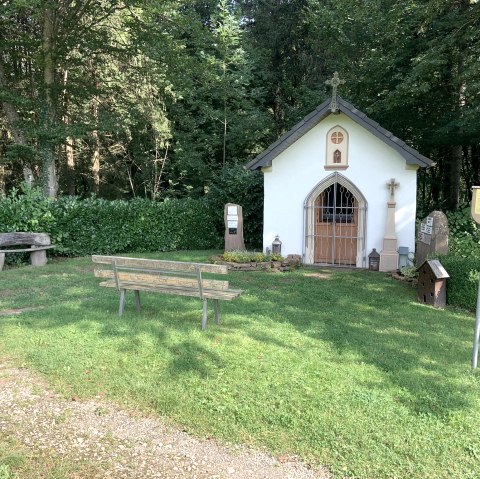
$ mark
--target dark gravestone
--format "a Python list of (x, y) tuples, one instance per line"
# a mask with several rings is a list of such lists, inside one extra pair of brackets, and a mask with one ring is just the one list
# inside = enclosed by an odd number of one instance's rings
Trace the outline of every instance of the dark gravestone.
[(445, 214), (439, 211), (433, 211), (420, 224), (417, 237), (416, 250), (416, 265), (422, 265), (430, 254), (448, 254), (448, 238), (449, 234), (447, 218)]

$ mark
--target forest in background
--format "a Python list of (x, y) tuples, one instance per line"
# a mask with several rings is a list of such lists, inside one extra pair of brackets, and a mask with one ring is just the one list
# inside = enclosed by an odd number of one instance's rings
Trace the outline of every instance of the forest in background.
[(331, 92), (324, 82), (337, 70), (346, 83), (339, 88), (340, 95), (437, 164), (419, 174), (419, 211), (427, 212), (435, 207), (453, 212), (470, 199), (470, 186), (480, 184), (480, 7), (476, 0), (161, 0), (0, 0), (0, 196), (24, 183), (42, 186), (45, 196), (97, 196), (108, 199), (141, 197), (154, 200), (203, 196), (226, 168), (246, 163), (327, 98)]

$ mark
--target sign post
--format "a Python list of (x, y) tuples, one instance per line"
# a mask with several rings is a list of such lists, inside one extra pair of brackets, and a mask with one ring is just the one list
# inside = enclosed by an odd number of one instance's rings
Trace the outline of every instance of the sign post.
[(229, 203), (224, 206), (225, 235), (225, 251), (233, 251), (237, 250), (244, 251), (245, 249), (243, 234), (243, 222), (242, 207), (239, 205)]
[[(477, 368), (478, 356), (479, 340), (480, 336), (480, 274), (479, 276), (479, 283), (477, 300), (476, 317), (474, 335), (474, 341), (472, 359), (472, 368), (475, 369)], [(480, 186), (474, 186), (472, 189), (471, 214), (473, 219), (480, 225)]]

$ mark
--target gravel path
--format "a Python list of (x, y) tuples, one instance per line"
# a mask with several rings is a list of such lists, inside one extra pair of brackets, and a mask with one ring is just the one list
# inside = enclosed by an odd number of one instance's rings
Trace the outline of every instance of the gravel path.
[(0, 432), (12, 434), (22, 444), (32, 451), (49, 450), (69, 461), (93, 461), (100, 472), (94, 478), (131, 479), (225, 479), (324, 479), (329, 476), (325, 471), (313, 470), (294, 458), (287, 457), (279, 460), (268, 455), (245, 447), (218, 445), (212, 440), (198, 440), (181, 431), (164, 425), (159, 419), (143, 417), (124, 410), (102, 399), (84, 401), (66, 400), (48, 390), (44, 383), (29, 370), (15, 368), (7, 362), (0, 362)]

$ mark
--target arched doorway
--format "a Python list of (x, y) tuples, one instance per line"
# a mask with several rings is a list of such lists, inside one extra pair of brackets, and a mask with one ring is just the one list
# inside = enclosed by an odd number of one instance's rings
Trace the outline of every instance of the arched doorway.
[(366, 201), (362, 194), (349, 180), (336, 171), (316, 186), (308, 196), (305, 202), (305, 264), (322, 264), (340, 266), (348, 266), (365, 267), (365, 235)]

